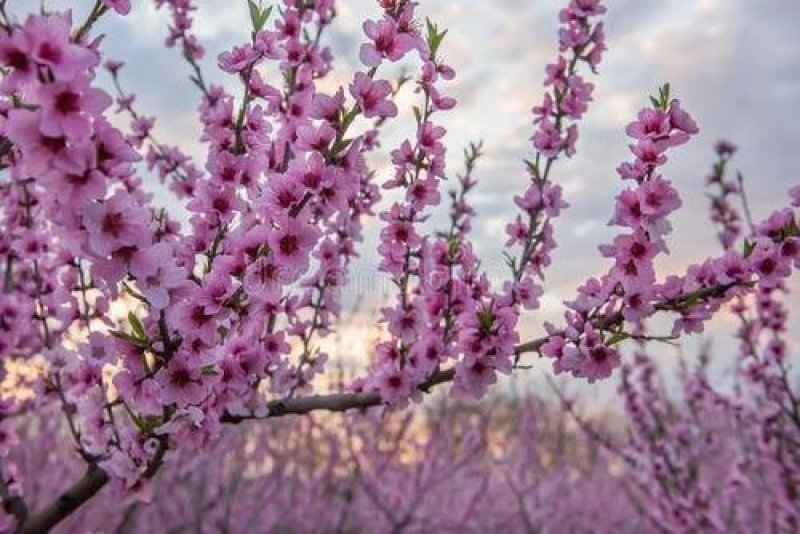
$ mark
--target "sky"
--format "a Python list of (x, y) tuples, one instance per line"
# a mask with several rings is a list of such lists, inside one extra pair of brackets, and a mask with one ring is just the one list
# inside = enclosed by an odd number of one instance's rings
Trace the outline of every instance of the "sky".
[[(800, 126), (800, 1), (786, 0), (610, 0), (606, 23), (609, 49), (595, 78), (595, 100), (580, 126), (577, 157), (557, 164), (552, 178), (563, 186), (570, 206), (555, 223), (559, 243), (549, 275), (543, 310), (523, 316), (521, 330), (524, 339), (537, 335), (544, 320), (557, 321), (580, 281), (608, 269), (595, 248), (615, 235), (607, 223), (613, 211), (613, 198), (623, 186), (614, 169), (629, 157), (624, 129), (661, 83), (670, 82), (674, 94), (697, 121), (702, 131), (691, 143), (674, 151), (663, 173), (678, 187), (685, 205), (673, 219), (675, 230), (669, 242), (673, 254), (659, 264), (661, 274), (679, 273), (687, 265), (719, 251), (712, 227), (706, 223), (707, 203), (703, 184), (713, 159), (712, 146), (717, 139), (728, 138), (741, 148), (732, 165), (743, 173), (756, 219), (787, 203), (786, 191), (800, 180), (797, 161)], [(420, 12), (449, 30), (442, 49), (444, 59), (458, 71), (456, 80), (443, 88), (460, 102), (456, 110), (441, 117), (448, 130), (449, 170), (459, 170), (461, 149), (471, 141), (484, 140), (486, 156), (478, 162), (478, 186), (472, 200), (479, 214), (472, 237), (486, 268), (497, 276), (504, 274), (500, 253), (504, 226), (514, 215), (513, 196), (523, 190), (527, 181), (522, 160), (530, 155), (531, 107), (541, 99), (544, 67), (556, 54), (557, 13), (563, 2), (554, 0), (501, 0), (487, 1), (421, 0)], [(134, 9), (127, 18), (108, 16), (96, 26), (106, 36), (103, 45), (108, 57), (127, 61), (122, 77), (127, 88), (137, 92), (137, 107), (142, 113), (159, 117), (156, 130), (159, 139), (185, 147), (202, 165), (204, 150), (196, 141), (199, 133), (195, 111), (199, 96), (188, 80), (188, 70), (176, 51), (162, 48), (169, 16), (149, 1), (133, 0)], [(214, 83), (230, 83), (215, 67), (217, 54), (247, 39), (249, 23), (245, 0), (197, 0), (196, 32), (207, 52), (203, 70)], [(363, 17), (378, 14), (375, 0), (339, 0), (339, 14), (325, 42), (331, 46), (336, 58), (331, 83), (346, 83), (356, 67)], [(364, 297), (366, 303), (342, 331), (358, 338), (366, 351), (369, 338), (364, 327), (372, 323), (372, 310), (385, 297), (386, 281), (375, 274), (377, 223), (368, 224), (362, 258), (353, 267), (358, 284), (348, 298)], [(731, 322), (717, 321), (708, 333), (720, 355), (732, 352)], [(383, 145), (388, 148), (410, 134), (409, 122), (387, 131)], [(89, 0), (47, 2), (53, 8), (73, 7), (77, 19), (88, 11)], [(380, 178), (391, 171), (385, 156), (374, 161)], [(696, 337), (683, 348), (691, 353), (703, 340)], [(799, 336), (794, 334), (794, 351), (800, 350)], [(791, 299), (797, 309), (800, 299)]]

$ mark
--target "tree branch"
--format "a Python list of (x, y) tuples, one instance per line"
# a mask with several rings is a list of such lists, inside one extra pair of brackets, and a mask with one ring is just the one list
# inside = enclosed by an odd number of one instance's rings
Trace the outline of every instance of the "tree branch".
[[(238, 415), (225, 412), (221, 418), (221, 422), (235, 424), (250, 420), (305, 414), (315, 411), (343, 412), (353, 409), (364, 409), (382, 404), (382, 399), (377, 391), (357, 393), (341, 393), (275, 400), (268, 403), (268, 413), (260, 417), (253, 414)], [(682, 308), (696, 300), (702, 301), (706, 299), (722, 297), (728, 290), (738, 286), (748, 286), (750, 282), (735, 282), (704, 288), (677, 299), (669, 299), (656, 303), (654, 307), (656, 311), (679, 312)], [(538, 352), (542, 346), (554, 336), (565, 335), (562, 330), (518, 345), (514, 348), (517, 356), (527, 353)], [(455, 375), (453, 368), (436, 372), (417, 389), (425, 392), (440, 384), (452, 381)], [(597, 327), (604, 330), (620, 324), (625, 321), (622, 312), (598, 317), (593, 323)]]
[[(254, 415), (237, 415), (226, 412), (221, 418), (221, 422), (236, 424), (247, 420), (307, 414), (313, 411), (322, 411), (341, 412), (353, 409), (364, 409), (379, 405), (383, 402), (378, 391), (357, 393), (342, 393), (282, 399), (268, 403), (268, 413), (261, 418)], [(451, 381), (454, 377), (454, 369), (447, 369), (436, 373), (418, 388), (422, 391), (426, 391), (437, 385)]]
[(23, 497), (13, 492), (10, 486), (4, 470), (0, 463), (0, 498), (4, 510), (16, 517), (18, 522), (23, 522), (27, 519), (28, 513), (28, 507)]
[[(268, 413), (262, 417), (226, 413), (220, 418), (223, 423), (237, 424), (249, 420), (307, 414), (314, 411), (342, 412), (355, 409), (365, 409), (383, 404), (379, 391), (357, 393), (342, 393), (275, 400), (268, 403)], [(96, 464), (91, 464), (84, 477), (47, 507), (29, 518), (17, 531), (21, 534), (47, 531), (74, 511), (95, 494), (108, 482), (109, 478)], [(678, 300), (666, 300), (656, 304), (655, 309), (659, 311), (680, 311), (687, 303), (692, 304), (698, 300), (721, 297), (731, 288), (742, 285), (747, 286), (747, 282), (708, 287), (697, 291)], [(418, 389), (425, 392), (438, 385), (452, 381), (455, 375), (455, 369), (451, 368), (436, 372), (425, 382)], [(538, 352), (543, 344), (554, 336), (563, 334), (563, 332), (557, 332), (517, 345), (514, 351), (518, 355), (530, 352)], [(167, 446), (163, 441), (145, 474), (146, 479), (154, 476), (162, 462)], [(594, 322), (599, 327), (605, 329), (625, 321), (621, 313), (598, 317)]]
[[(81, 479), (46, 507), (19, 524), (17, 534), (32, 534), (46, 532), (70, 515), (91, 498), (109, 482), (109, 476), (95, 463), (89, 463), (87, 471)], [(157, 450), (143, 474), (144, 478), (149, 479), (153, 478), (162, 464), (168, 448), (168, 443), (166, 437), (160, 442)]]
[(32, 534), (46, 532), (76, 510), (84, 503), (94, 496), (109, 480), (108, 475), (95, 464), (89, 464), (87, 471), (81, 479), (46, 507), (33, 515), (18, 527), (17, 534)]

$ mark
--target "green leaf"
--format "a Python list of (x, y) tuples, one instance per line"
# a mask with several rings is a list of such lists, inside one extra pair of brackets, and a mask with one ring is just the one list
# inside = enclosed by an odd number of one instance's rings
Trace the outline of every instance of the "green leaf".
[(421, 124), (422, 120), (422, 114), (420, 109), (417, 105), (413, 107), (413, 112), (416, 119), (418, 125)]
[(117, 338), (120, 339), (132, 342), (136, 342), (137, 340), (132, 335), (125, 332), (120, 331), (116, 330), (110, 330), (109, 332), (112, 336)]
[(460, 243), (460, 239), (456, 236), (451, 236), (448, 240), (448, 254), (451, 258), (455, 256), (459, 249)]
[(134, 336), (134, 335), (124, 332), (116, 330), (110, 330), (109, 333), (113, 336), (141, 348), (147, 348), (147, 341)]
[(539, 177), (540, 173), (538, 163), (536, 163), (526, 159), (524, 162), (529, 173), (535, 177)]
[(123, 281), (122, 284), (124, 291), (132, 297), (145, 303), (148, 304), (147, 299), (142, 295), (135, 291), (128, 283)]
[(440, 33), (437, 25), (428, 18), (426, 18), (426, 23), (427, 35), (426, 40), (430, 51), (431, 57), (435, 58), (439, 47), (448, 31), (446, 29)]
[(355, 105), (348, 113), (343, 116), (341, 127), (341, 132), (345, 132), (353, 122), (358, 115), (359, 112)]
[(621, 331), (613, 334), (606, 342), (606, 346), (612, 346), (628, 338), (630, 336), (626, 333)]
[(487, 331), (492, 327), (494, 323), (495, 317), (491, 310), (486, 309), (482, 309), (477, 312), (477, 316), (480, 327), (482, 330)]
[(669, 108), (671, 98), (670, 94), (671, 92), (670, 83), (666, 83), (658, 88), (658, 97), (650, 96), (650, 101), (655, 108), (660, 110), (665, 111)]
[(261, 10), (261, 6), (257, 4), (252, 0), (248, 0), (248, 4), (250, 16), (251, 24), (255, 31), (257, 31), (257, 24), (260, 18)]
[(129, 322), (131, 326), (132, 330), (136, 337), (140, 340), (147, 340), (147, 335), (143, 326), (141, 322), (137, 316), (133, 312), (129, 312), (128, 317)]
[(431, 20), (430, 18), (426, 17), (425, 23), (426, 23), (427, 36), (426, 39), (429, 43), (435, 38), (437, 32), (435, 24)]
[(687, 298), (681, 303), (681, 307), (685, 309), (689, 308), (701, 302), (701, 298), (698, 294), (694, 294)]
[(796, 236), (798, 232), (798, 228), (796, 223), (793, 218), (781, 229), (781, 241)]
[(745, 239), (744, 241), (743, 252), (743, 256), (744, 258), (748, 258), (752, 253), (755, 247), (755, 243), (749, 241), (749, 240)]
[(258, 32), (262, 30), (270, 16), (273, 6), (269, 6), (265, 9), (260, 0), (257, 3), (253, 0), (248, 0), (248, 4), (251, 22), (254, 32)]

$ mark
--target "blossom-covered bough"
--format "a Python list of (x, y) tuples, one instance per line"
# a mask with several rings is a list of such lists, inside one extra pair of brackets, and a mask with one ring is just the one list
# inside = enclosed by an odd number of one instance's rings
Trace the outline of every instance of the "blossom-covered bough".
[[(363, 66), (346, 85), (328, 94), (318, 87), (333, 65), (323, 36), (335, 16), (333, 0), (285, 0), (270, 9), (249, 1), (252, 28), (248, 40), (218, 56), (218, 67), (242, 84), (239, 97), (206, 82), (199, 63), (204, 51), (191, 32), (191, 0), (156, 0), (172, 17), (167, 45), (181, 48), (199, 92), (199, 117), (208, 157), (203, 165), (156, 139), (154, 119), (141, 114), (124, 88), (122, 63), (105, 60), (92, 24), (109, 12), (128, 13), (128, 0), (99, 0), (83, 22), (76, 24), (71, 13), (39, 13), (13, 18), (0, 0), (0, 159), (2, 294), (0, 298), (0, 351), (5, 375), (21, 363), (38, 368), (27, 384), (33, 395), (3, 400), (3, 432), (13, 436), (13, 419), (57, 406), (87, 470), (85, 476), (41, 510), (29, 510), (12, 465), (3, 462), (0, 492), (10, 522), (23, 532), (39, 532), (57, 524), (109, 483), (120, 493), (145, 492), (164, 463), (212, 445), (228, 424), (321, 410), (344, 411), (378, 406), (401, 407), (446, 381), (460, 398), (480, 398), (501, 373), (510, 373), (527, 352), (553, 358), (555, 370), (592, 381), (608, 377), (620, 364), (619, 343), (649, 340), (644, 321), (658, 313), (677, 316), (670, 337), (697, 332), (725, 304), (755, 289), (779, 285), (800, 263), (796, 217), (800, 188), (794, 188), (785, 208), (758, 225), (746, 247), (688, 267), (684, 273), (657, 279), (653, 259), (667, 252), (670, 214), (680, 206), (678, 192), (659, 171), (668, 151), (688, 141), (699, 129), (665, 85), (630, 126), (632, 161), (619, 165), (618, 174), (630, 185), (618, 194), (612, 221), (621, 231), (600, 253), (615, 260), (611, 270), (581, 284), (560, 326), (549, 325), (544, 338), (520, 341), (517, 329), (521, 309), (537, 310), (556, 237), (555, 219), (567, 205), (554, 177), (558, 161), (575, 155), (579, 121), (591, 103), (593, 86), (583, 76), (596, 70), (605, 49), (602, 18), (606, 10), (599, 0), (570, 0), (560, 14), (559, 55), (547, 68), (545, 97), (533, 110), (532, 156), (525, 163), (529, 184), (514, 200), (519, 211), (507, 225), (509, 278), (502, 286), (492, 286), (469, 239), (473, 211), (468, 202), (480, 145), (467, 149), (465, 172), (448, 177), (443, 127), (436, 122), (457, 105), (441, 87), (456, 74), (441, 58), (445, 32), (430, 20), (419, 20), (415, 1), (380, 0), (381, 18), (366, 21), (359, 56)], [(368, 216), (380, 221), (379, 268), (397, 289), (380, 316), (386, 331), (362, 376), (337, 393), (314, 394), (315, 378), (332, 371), (318, 341), (334, 329), (341, 306), (341, 290)], [(379, 149), (381, 128), (401, 113), (395, 98), (408, 83), (413, 84), (415, 129), (389, 153), (394, 173), (385, 181), (367, 165), (367, 155)], [(184, 227), (144, 189), (139, 161), (169, 186), (189, 215)], [(456, 182), (449, 229), (435, 232), (426, 221), (442, 203), (442, 181)], [(130, 116), (130, 131), (122, 132), (108, 120), (113, 99), (96, 81), (102, 64), (111, 75), (119, 111)], [(414, 74), (393, 82), (383, 73), (388, 62), (413, 64)], [(393, 203), (380, 203), (382, 190), (392, 190)]]
[[(665, 373), (640, 345), (633, 359), (623, 365), (620, 392), (624, 403), (627, 432), (625, 437), (611, 436), (598, 424), (591, 424), (573, 410), (571, 401), (557, 389), (566, 409), (572, 413), (589, 439), (623, 462), (627, 476), (620, 478), (631, 501), (637, 504), (638, 515), (662, 532), (706, 531), (711, 532), (743, 532), (752, 531), (795, 532), (800, 526), (800, 397), (797, 379), (789, 372), (792, 365), (787, 301), (788, 288), (785, 281), (761, 277), (750, 294), (737, 296), (730, 307), (739, 325), (736, 337), (740, 343), (737, 357), (725, 365), (733, 368), (734, 383), (722, 388), (714, 379), (709, 345), (704, 346), (693, 366), (684, 361), (677, 378), (680, 388), (670, 388), (664, 379)], [(743, 243), (746, 250), (752, 249), (762, 236), (779, 235), (791, 214), (779, 211), (762, 224), (754, 225), (741, 174), (731, 179), (728, 166), (737, 146), (722, 140), (714, 147), (718, 158), (706, 180), (710, 190), (710, 218), (718, 230), (718, 238), (723, 250), (735, 258), (734, 248)], [(781, 247), (791, 249), (797, 242), (788, 240)], [(793, 249), (783, 253), (794, 256)]]

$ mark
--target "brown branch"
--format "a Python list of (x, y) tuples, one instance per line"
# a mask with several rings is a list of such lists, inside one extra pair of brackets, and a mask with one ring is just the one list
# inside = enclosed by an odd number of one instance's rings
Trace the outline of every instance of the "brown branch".
[[(341, 412), (356, 409), (364, 409), (379, 405), (383, 402), (378, 391), (374, 391), (358, 393), (341, 393), (325, 395), (317, 395), (295, 398), (289, 398), (268, 402), (268, 413), (263, 417), (267, 418), (307, 414), (313, 411), (322, 411)], [(422, 391), (426, 391), (437, 385), (451, 381), (454, 377), (454, 369), (448, 369), (436, 373), (418, 388)], [(235, 424), (248, 420), (261, 418), (254, 415), (238, 415), (227, 413), (220, 418), (222, 422)]]
[(109, 11), (109, 7), (101, 2), (100, 0), (96, 0), (95, 4), (84, 22), (76, 31), (72, 39), (76, 42), (81, 42), (91, 29), (96, 22), (107, 12)]
[(108, 482), (109, 478), (107, 474), (95, 464), (90, 464), (84, 476), (76, 483), (43, 509), (33, 515), (18, 527), (17, 534), (32, 534), (46, 532), (72, 513), (92, 497)]
[(12, 514), (16, 518), (18, 522), (24, 522), (28, 516), (28, 510), (27, 503), (21, 495), (14, 493), (5, 474), (5, 472), (2, 468), (2, 464), (0, 464), (0, 501), (2, 501), (2, 507), (6, 513)]
[[(313, 411), (322, 411), (341, 412), (353, 409), (364, 409), (382, 404), (382, 400), (378, 391), (357, 393), (341, 393), (275, 400), (268, 403), (268, 413), (261, 417), (251, 414), (244, 415), (224, 413), (220, 422), (237, 424), (248, 420), (307, 414)], [(664, 300), (655, 305), (656, 311), (679, 312), (686, 307), (690, 307), (707, 299), (722, 297), (730, 289), (737, 286), (748, 286), (749, 282), (736, 282), (728, 284), (708, 287), (683, 296), (679, 299)], [(564, 335), (564, 332), (555, 332), (549, 335), (520, 344), (515, 347), (516, 356), (537, 351), (554, 336)], [(453, 380), (455, 373), (453, 368), (436, 372), (418, 388), (425, 393), (433, 387)], [(597, 328), (605, 330), (623, 323), (625, 318), (620, 313), (598, 317), (593, 323)]]
[[(17, 534), (32, 534), (46, 532), (70, 515), (89, 500), (107, 484), (110, 478), (95, 462), (88, 464), (87, 470), (83, 477), (76, 483), (43, 509), (31, 516), (19, 525), (17, 530)], [(168, 448), (168, 438), (163, 438), (160, 442), (157, 450), (143, 474), (144, 478), (149, 479), (153, 478), (161, 466)]]
[[(68, 516), (97, 493), (109, 480), (109, 476), (94, 464), (90, 464), (89, 469), (82, 479), (44, 509), (33, 515), (18, 528), (19, 533), (33, 533), (46, 531)], [(298, 398), (286, 398), (268, 403), (268, 412), (265, 418), (307, 414), (314, 411), (342, 412), (357, 409), (364, 409), (382, 404), (381, 395), (376, 391), (317, 395)], [(657, 311), (679, 311), (684, 307), (689, 307), (707, 298), (720, 297), (735, 285), (748, 285), (734, 283), (702, 289), (681, 299), (673, 301), (664, 301), (656, 305)], [(438, 371), (418, 388), (426, 393), (435, 386), (452, 381), (456, 373), (452, 368)], [(514, 349), (517, 355), (529, 352), (537, 352), (550, 338), (564, 332), (557, 332), (519, 345)], [(150, 478), (155, 475), (162, 462), (167, 449), (167, 441), (163, 440), (144, 476)], [(620, 313), (599, 317), (594, 323), (602, 328), (608, 328), (620, 323), (624, 320)], [(226, 412), (221, 418), (221, 422), (234, 424), (261, 418), (254, 415), (237, 415)]]

